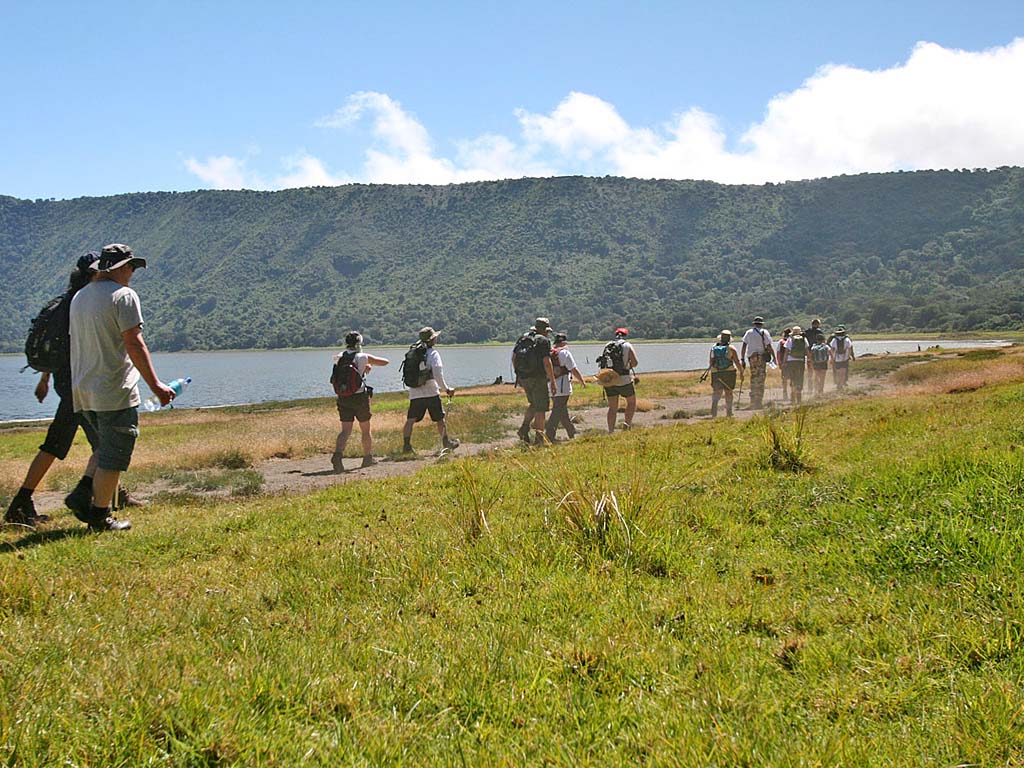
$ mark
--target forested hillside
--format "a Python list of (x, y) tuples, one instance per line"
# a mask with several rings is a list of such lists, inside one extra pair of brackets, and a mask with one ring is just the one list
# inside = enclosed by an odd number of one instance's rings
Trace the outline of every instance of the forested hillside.
[(627, 323), (638, 337), (701, 337), (725, 327), (744, 327), (753, 314), (764, 314), (772, 328), (814, 315), (863, 331), (1018, 329), (1024, 326), (1024, 169), (1004, 170), (875, 174), (761, 186), (730, 186), (704, 182), (579, 177), (513, 180), (438, 187), (361, 185), (268, 192), (226, 191), (133, 194), (62, 201), (29, 201), (0, 196), (0, 263), (7, 277), (0, 288), (0, 350), (20, 350), (30, 319), (45, 300), (61, 290), (76, 256), (110, 242), (127, 242), (150, 263), (132, 282), (143, 298), (147, 341), (158, 350), (336, 345), (349, 328), (360, 328), (370, 342), (408, 342), (422, 324), (442, 328), (449, 343), (513, 338), (541, 313), (576, 338), (603, 338), (617, 325)]

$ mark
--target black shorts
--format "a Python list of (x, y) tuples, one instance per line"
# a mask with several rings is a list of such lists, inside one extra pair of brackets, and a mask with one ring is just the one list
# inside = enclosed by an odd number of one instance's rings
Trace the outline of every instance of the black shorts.
[(410, 399), (407, 415), (407, 419), (418, 422), (423, 419), (425, 414), (429, 412), (432, 422), (438, 422), (444, 420), (445, 416), (441, 400), (440, 395), (429, 397)]
[(550, 387), (548, 379), (544, 376), (538, 376), (522, 379), (520, 379), (519, 383), (525, 391), (530, 408), (535, 412), (542, 413), (546, 413), (550, 408)]
[(79, 415), (74, 412), (72, 398), (69, 393), (67, 396), (60, 396), (58, 407), (54, 417), (47, 431), (44, 441), (39, 449), (61, 460), (65, 459), (72, 445), (77, 429), (81, 425), (87, 440), (94, 451), (98, 448), (98, 437), (94, 428), (90, 423), (80, 419)]
[(635, 396), (635, 387), (633, 381), (628, 384), (621, 386), (605, 387), (604, 390), (607, 397), (617, 396), (630, 397)]
[(812, 361), (812, 368), (815, 370), (825, 371), (828, 367), (828, 361), (820, 362)]
[(735, 369), (728, 369), (730, 370), (713, 371), (711, 375), (711, 385), (714, 392), (725, 391), (731, 392), (735, 390), (736, 384), (737, 373)]
[(844, 361), (837, 361), (833, 364), (835, 369), (845, 369), (849, 367), (849, 359)]
[(344, 423), (350, 423), (357, 419), (360, 423), (370, 421), (371, 415), (369, 393), (364, 391), (351, 396), (339, 396), (337, 399), (337, 408), (340, 420)]

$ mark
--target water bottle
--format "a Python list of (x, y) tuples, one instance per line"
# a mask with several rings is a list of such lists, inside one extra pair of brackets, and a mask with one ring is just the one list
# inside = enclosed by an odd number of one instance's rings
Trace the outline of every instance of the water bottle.
[[(167, 386), (175, 392), (175, 399), (181, 395), (184, 390), (192, 381), (191, 377), (177, 378), (170, 382)], [(159, 400), (154, 394), (146, 400), (142, 405), (143, 409), (150, 412), (158, 410), (162, 407)]]

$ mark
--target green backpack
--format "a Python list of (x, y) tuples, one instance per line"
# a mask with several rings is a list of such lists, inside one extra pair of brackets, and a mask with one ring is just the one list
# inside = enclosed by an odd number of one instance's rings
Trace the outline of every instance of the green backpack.
[(725, 370), (730, 368), (734, 364), (728, 354), (730, 346), (723, 344), (717, 344), (712, 347), (713, 362), (715, 370)]
[(807, 344), (806, 339), (802, 336), (793, 336), (790, 338), (792, 349), (788, 350), (787, 359), (801, 358), (801, 359), (805, 358), (807, 350)]

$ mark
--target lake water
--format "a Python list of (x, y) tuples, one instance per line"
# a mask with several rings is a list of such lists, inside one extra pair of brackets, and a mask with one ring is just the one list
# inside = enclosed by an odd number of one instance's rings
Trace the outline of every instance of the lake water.
[[(191, 375), (194, 380), (175, 407), (205, 407), (331, 396), (329, 378), (334, 350), (262, 350), (256, 351), (153, 353), (155, 369), (164, 381)], [(442, 347), (438, 347), (444, 361), (446, 381), (454, 387), (491, 383), (500, 375), (507, 381), (512, 379), (509, 360), (511, 345)], [(24, 363), (24, 356), (0, 355), (0, 421), (51, 418), (58, 401), (53, 391), (41, 405), (32, 395), (38, 376), (31, 370), (18, 374)], [(636, 371), (703, 370), (706, 366), (710, 344), (701, 342), (637, 343), (640, 365)], [(948, 340), (926, 340), (854, 341), (857, 355), (907, 352), (936, 345), (948, 348), (972, 348), (1003, 345), (1000, 341)], [(372, 371), (367, 381), (379, 392), (402, 390), (399, 367), (406, 348), (367, 348), (370, 353), (390, 360), (392, 364)], [(595, 360), (604, 346), (600, 344), (569, 345), (584, 376), (597, 372)], [(144, 399), (151, 395), (144, 383), (139, 385)]]

